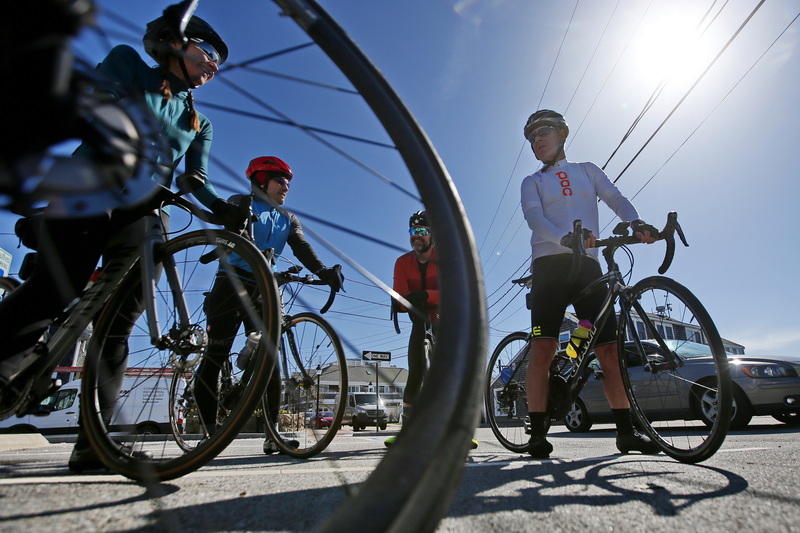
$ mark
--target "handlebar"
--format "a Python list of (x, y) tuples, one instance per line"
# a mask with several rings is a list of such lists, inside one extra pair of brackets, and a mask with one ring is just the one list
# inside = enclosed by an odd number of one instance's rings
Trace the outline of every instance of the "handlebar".
[[(298, 265), (294, 265), (285, 271), (275, 273), (275, 277), (278, 284), (280, 286), (293, 282), (309, 285), (327, 285), (325, 281), (315, 278), (310, 274), (302, 276), (298, 275), (304, 268)], [(338, 291), (334, 290), (334, 288), (330, 286), (330, 293), (327, 301), (320, 310), (320, 314), (325, 314), (332, 305)], [(341, 270), (341, 265), (338, 264), (331, 268), (337, 270), (337, 275)]]
[[(664, 274), (672, 264), (675, 251), (675, 233), (677, 233), (684, 246), (689, 246), (684, 233), (677, 219), (677, 212), (668, 212), (666, 223), (656, 240), (666, 240), (666, 248), (664, 260), (658, 270), (659, 274)], [(613, 230), (614, 236), (603, 239), (596, 239), (594, 247), (605, 247), (604, 255), (609, 259), (617, 248), (632, 244), (641, 244), (640, 239), (633, 235), (629, 235), (629, 222), (621, 222)], [(573, 260), (569, 280), (575, 281), (580, 266), (580, 256), (585, 255), (584, 245), (582, 235), (582, 224), (580, 220), (575, 220), (573, 235), (580, 237), (575, 237), (571, 247), (573, 251)]]

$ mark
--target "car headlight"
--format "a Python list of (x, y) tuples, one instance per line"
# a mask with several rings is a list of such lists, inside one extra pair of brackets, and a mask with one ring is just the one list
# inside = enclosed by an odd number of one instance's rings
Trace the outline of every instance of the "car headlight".
[(357, 406), (355, 410), (356, 410), (357, 413), (367, 413), (367, 411), (365, 408)]
[(769, 363), (756, 363), (754, 364), (741, 364), (740, 367), (743, 372), (748, 376), (752, 378), (770, 378), (793, 377), (797, 377), (797, 372), (790, 366), (781, 364)]

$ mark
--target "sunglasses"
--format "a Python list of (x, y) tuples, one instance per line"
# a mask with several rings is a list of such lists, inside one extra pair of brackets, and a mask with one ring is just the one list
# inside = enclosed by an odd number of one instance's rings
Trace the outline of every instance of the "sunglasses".
[(544, 137), (548, 135), (557, 129), (555, 126), (549, 125), (537, 129), (528, 136), (528, 141), (533, 142), (536, 137)]
[(191, 40), (195, 46), (204, 53), (209, 61), (217, 63), (219, 66), (221, 58), (220, 55), (214, 47), (208, 43), (202, 40), (196, 39)]
[(425, 236), (430, 234), (430, 229), (427, 227), (413, 227), (409, 229), (409, 232), (410, 236)]
[(291, 186), (289, 180), (279, 176), (274, 176), (270, 178), (277, 182), (281, 185), (286, 187), (287, 189)]

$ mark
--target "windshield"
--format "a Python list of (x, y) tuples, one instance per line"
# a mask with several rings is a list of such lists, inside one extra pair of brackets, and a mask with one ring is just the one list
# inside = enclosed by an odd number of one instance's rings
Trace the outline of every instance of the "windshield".
[(711, 351), (710, 346), (689, 341), (681, 340), (665, 340), (665, 342), (669, 348), (676, 352), (682, 357), (688, 359), (711, 356)]
[[(362, 405), (375, 405), (378, 401), (376, 393), (360, 393), (355, 395), (356, 400), (357, 404)], [(383, 403), (381, 400), (381, 404)]]

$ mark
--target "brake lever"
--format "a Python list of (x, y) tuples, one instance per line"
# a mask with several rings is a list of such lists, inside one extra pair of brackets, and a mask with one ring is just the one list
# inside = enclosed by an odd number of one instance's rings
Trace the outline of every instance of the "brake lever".
[(675, 251), (675, 243), (674, 234), (677, 232), (683, 244), (688, 247), (688, 243), (681, 227), (677, 219), (677, 212), (673, 211), (668, 213), (667, 222), (664, 229), (660, 232), (662, 239), (666, 240), (666, 250), (664, 259), (661, 266), (658, 269), (659, 274), (664, 274), (671, 265)]
[(573, 221), (573, 241), (572, 245), (573, 255), (572, 263), (568, 279), (568, 283), (574, 282), (577, 278), (580, 269), (581, 257), (586, 254), (584, 246), (582, 222), (579, 218)]
[(173, 31), (174, 35), (179, 42), (184, 46), (188, 45), (188, 40), (185, 34), (186, 29), (198, 5), (199, 0), (185, 0), (177, 4), (170, 5), (162, 12), (169, 28)]

